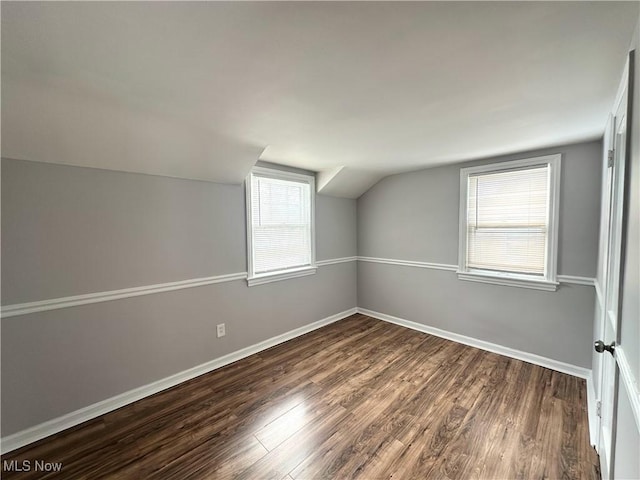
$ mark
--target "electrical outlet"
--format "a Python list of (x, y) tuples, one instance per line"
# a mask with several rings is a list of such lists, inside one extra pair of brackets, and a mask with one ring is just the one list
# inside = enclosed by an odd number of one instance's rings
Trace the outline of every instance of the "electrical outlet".
[(217, 327), (217, 337), (219, 338), (225, 336), (226, 334), (225, 324), (224, 323), (222, 324), (218, 324)]

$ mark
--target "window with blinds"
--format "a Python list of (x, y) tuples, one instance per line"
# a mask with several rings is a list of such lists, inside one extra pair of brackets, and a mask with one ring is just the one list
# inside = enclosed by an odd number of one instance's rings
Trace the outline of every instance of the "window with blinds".
[(250, 175), (247, 186), (249, 265), (249, 285), (311, 273), (315, 271), (313, 230), (314, 178), (310, 176), (261, 168), (255, 168)]
[(557, 203), (559, 182), (559, 155), (471, 168), (461, 170), (461, 230), (460, 273), (468, 275), (478, 274), (476, 280), (486, 277), (492, 277), (530, 280), (536, 282), (555, 283), (555, 276)]

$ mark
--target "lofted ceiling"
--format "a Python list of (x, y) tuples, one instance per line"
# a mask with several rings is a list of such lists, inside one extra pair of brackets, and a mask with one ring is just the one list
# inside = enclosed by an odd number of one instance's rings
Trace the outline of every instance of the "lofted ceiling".
[(2, 2), (2, 155), (6, 157), (239, 184), (258, 159), (318, 171), (321, 193), (356, 198), (384, 176), (399, 172), (535, 148), (600, 138), (615, 93), (638, 12), (638, 2), (123, 2)]

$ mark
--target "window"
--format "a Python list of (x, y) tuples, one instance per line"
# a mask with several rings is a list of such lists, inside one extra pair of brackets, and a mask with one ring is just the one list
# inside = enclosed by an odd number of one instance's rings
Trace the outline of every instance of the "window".
[(542, 157), (460, 169), (460, 204), (459, 279), (555, 291), (558, 284), (556, 280), (557, 242), (560, 171), (560, 154)]
[(250, 174), (246, 182), (247, 208), (248, 263), (248, 282), (249, 286), (315, 273), (314, 206), (315, 198), (315, 178), (311, 175), (305, 175), (256, 166)]

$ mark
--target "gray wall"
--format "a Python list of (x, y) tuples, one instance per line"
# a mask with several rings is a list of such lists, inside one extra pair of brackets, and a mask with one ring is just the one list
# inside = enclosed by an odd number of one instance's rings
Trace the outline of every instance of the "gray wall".
[(357, 255), (357, 242), (356, 227), (357, 223), (356, 200), (318, 195), (316, 199), (316, 251), (318, 260), (353, 256)]
[[(243, 280), (2, 319), (2, 435), (4, 436), (208, 361), (247, 346), (356, 306), (356, 264), (352, 262), (319, 267), (318, 274), (249, 288)], [(4, 159), (2, 163), (2, 305), (246, 271), (244, 193), (243, 187), (136, 174)], [(317, 196), (317, 260), (356, 255), (356, 201)], [(215, 337), (215, 324), (225, 322), (228, 334), (220, 340)]]
[[(446, 166), (387, 177), (358, 199), (358, 255), (457, 265), (459, 203), (459, 171), (461, 167), (562, 152), (559, 247), (559, 274), (594, 277), (596, 268), (599, 216), (601, 142), (564, 146), (456, 165)], [(589, 286), (562, 285), (557, 292), (541, 292), (517, 288), (459, 281), (453, 272), (360, 263), (358, 273), (358, 305), (362, 307), (580, 366), (590, 368), (593, 325), (594, 288)]]
[(460, 164), (422, 170), (388, 177), (384, 179), (358, 199), (358, 255), (450, 264), (457, 264), (459, 210), (459, 170), (464, 167), (562, 152), (561, 190), (558, 274), (595, 277), (596, 267), (600, 201), (600, 175), (601, 141), (554, 148)]
[(2, 159), (2, 304), (9, 304), (238, 272), (246, 271), (244, 198), (241, 187), (147, 175)]
[[(2, 303), (10, 304), (246, 271), (245, 204), (243, 187), (95, 169), (2, 159)], [(317, 260), (356, 255), (355, 201), (317, 195)]]
[(576, 365), (589, 368), (592, 339), (592, 321), (594, 296), (593, 287), (570, 285), (563, 286), (556, 292), (549, 292), (458, 280), (455, 272), (390, 265), (358, 262), (358, 303), (360, 307), (395, 316), (430, 326)]

